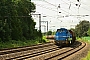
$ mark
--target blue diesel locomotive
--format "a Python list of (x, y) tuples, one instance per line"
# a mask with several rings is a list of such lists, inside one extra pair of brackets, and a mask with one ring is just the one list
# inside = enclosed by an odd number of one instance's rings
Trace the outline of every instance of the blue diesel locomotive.
[(60, 28), (59, 30), (58, 28), (55, 34), (55, 44), (62, 46), (65, 45), (69, 45), (74, 43), (76, 39), (75, 34), (70, 30), (68, 30), (64, 28)]

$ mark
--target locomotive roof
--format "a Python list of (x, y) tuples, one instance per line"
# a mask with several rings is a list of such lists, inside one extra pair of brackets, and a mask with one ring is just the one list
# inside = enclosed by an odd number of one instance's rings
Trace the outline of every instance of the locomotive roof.
[(68, 30), (65, 28), (59, 28), (61, 29), (57, 29), (60, 30)]

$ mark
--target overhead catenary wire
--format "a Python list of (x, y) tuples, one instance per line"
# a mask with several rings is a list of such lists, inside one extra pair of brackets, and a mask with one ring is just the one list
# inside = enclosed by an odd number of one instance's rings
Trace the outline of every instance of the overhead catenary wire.
[(56, 10), (53, 10), (53, 8), (49, 8), (44, 6), (45, 5), (36, 4), (36, 5), (44, 8), (47, 9), (57, 12)]
[(64, 2), (66, 1), (60, 0), (62, 1), (68, 5), (70, 6), (68, 8), (71, 12), (72, 10), (71, 9), (71, 2), (69, 0), (70, 3)]
[[(37, 6), (39, 6), (43, 8), (47, 9), (57, 12), (59, 11), (53, 10), (53, 8), (49, 8), (44, 6), (44, 5), (37, 4)], [(64, 12), (63, 14), (65, 14)], [(50, 17), (51, 17), (51, 16), (50, 15)], [(61, 17), (62, 17), (62, 16), (61, 15)]]
[[(55, 7), (57, 7), (57, 6), (53, 4), (48, 2), (49, 1), (43, 0), (45, 2)], [(80, 7), (88, 11), (90, 11), (90, 10), (87, 9), (83, 7)], [(69, 0), (67, 1), (69, 1), (74, 4), (75, 4), (75, 1), (73, 2)], [(67, 13), (70, 13), (62, 9), (61, 10)], [(86, 5), (88, 5), (82, 2), (80, 3)], [(69, 5), (68, 3), (64, 1), (65, 3)], [(78, 1), (80, 2), (82, 0)], [(60, 0), (62, 1), (64, 0)]]
[[(45, 0), (44, 0), (45, 2), (57, 8), (57, 6), (53, 4), (48, 2)], [(63, 11), (69, 14), (70, 14), (70, 13), (62, 9), (61, 10)], [(72, 15), (72, 14), (71, 13), (71, 15)]]
[[(76, 4), (74, 2), (70, 1), (70, 4), (62, 0), (60, 1), (62, 1), (69, 5), (69, 9), (71, 7), (71, 3)], [(44, 0), (45, 2), (55, 7), (57, 7), (57, 6), (53, 4), (48, 2), (45, 0)], [(63, 11), (70, 14), (70, 13), (62, 9), (61, 10)], [(90, 10), (89, 10), (85, 8), (81, 7), (82, 8), (88, 11), (90, 11)], [(79, 5), (78, 7), (80, 7)], [(75, 7), (74, 6), (74, 8), (75, 8)], [(72, 11), (72, 10), (71, 9), (71, 11)], [(79, 14), (79, 11), (78, 12)]]
[[(66, 3), (67, 5), (69, 5), (69, 9), (72, 11), (70, 8), (71, 7), (71, 3), (76, 4), (74, 2), (72, 2), (69, 0), (70, 1), (70, 4), (62, 0), (63, 2)], [(78, 14), (79, 14), (79, 8), (81, 4), (81, 2), (80, 2), (80, 5), (78, 6)], [(87, 9), (83, 7), (80, 7), (88, 11), (90, 11), (90, 10)], [(81, 17), (81, 16), (84, 16), (85, 17), (86, 15), (76, 15)], [(74, 17), (76, 17), (78, 19), (78, 17), (75, 16)], [(75, 8), (74, 6), (73, 7)], [(81, 0), (80, 0), (81, 1)], [(78, 1), (79, 2), (79, 1)]]
[(53, 4), (48, 2), (45, 0), (43, 1), (55, 7), (57, 7), (57, 6)]
[[(51, 16), (44, 13), (40, 13), (40, 14), (44, 14), (42, 15), (50, 17), (55, 18), (55, 16)], [(35, 12), (38, 14), (39, 12)]]
[[(51, 10), (57, 12), (56, 10), (53, 10), (53, 8), (49, 8), (44, 6), (45, 5), (38, 5), (38, 6)], [(43, 0), (45, 2), (57, 8), (57, 6), (53, 4), (48, 2), (49, 1)], [(69, 5), (69, 9), (71, 7), (71, 3), (75, 4), (75, 3), (69, 0), (70, 2), (70, 4), (62, 0), (64, 2)], [(72, 14), (62, 9), (61, 10), (69, 14)], [(84, 9), (85, 9), (85, 8), (81, 7)], [(72, 11), (72, 10), (71, 9), (71, 11)], [(78, 9), (78, 11), (79, 11), (79, 10)], [(90, 10), (88, 10), (88, 11), (89, 11)], [(86, 9), (86, 10), (87, 10), (87, 9)]]
[[(71, 2), (69, 3), (66, 2), (65, 4), (69, 5), (68, 8), (70, 11), (73, 11), (72, 8), (76, 8), (77, 7), (71, 5), (75, 5), (75, 2), (71, 3), (73, 2), (69, 0)], [(53, 8), (43, 5), (40, 5), (40, 7), (51, 10), (52, 11), (58, 12), (56, 11), (58, 10), (54, 10)], [(48, 2), (48, 0), (47, 1), (45, 0), (45, 2), (49, 4), (50, 7), (50, 5), (55, 7), (56, 9), (57, 7), (57, 5), (55, 5), (50, 2)], [(54, 18), (54, 16), (49, 16), (51, 15), (45, 14), (44, 12), (42, 13), (41, 14)], [(65, 12), (63, 13), (67, 13), (70, 14), (68, 13), (72, 14), (71, 13), (67, 11), (62, 9), (62, 8), (61, 6), (61, 10)], [(84, 8), (83, 6), (79, 6), (82, 8), (88, 11), (90, 10), (85, 8), (87, 7)], [(77, 16), (72, 16), (75, 17)], [(81, 2), (81, 4), (82, 4), (82, 3)], [(38, 4), (38, 6), (39, 6), (39, 5)], [(44, 0), (43, 0), (43, 1), (44, 1)]]
[(90, 6), (82, 2), (81, 3), (83, 4), (89, 7), (90, 7)]
[[(87, 9), (81, 6), (80, 7), (88, 11), (90, 11), (90, 10)], [(77, 3), (75, 3), (71, 1), (71, 3), (75, 4)], [(82, 5), (82, 2), (81, 3)], [(85, 4), (84, 3), (84, 5), (85, 5)]]
[[(53, 10), (53, 8), (48, 8), (42, 5), (38, 5), (38, 6), (51, 10), (57, 12), (56, 10)], [(43, 1), (57, 8), (57, 6), (53, 4), (48, 2), (45, 0)], [(67, 13), (70, 14), (70, 13), (62, 9), (60, 9), (66, 13), (63, 14)], [(68, 2), (67, 4), (69, 5)]]
[[(60, 0), (62, 1), (68, 5), (69, 5), (69, 10), (73, 11), (70, 9), (71, 7), (71, 0), (70, 3), (64, 2), (66, 1)], [(77, 8), (75, 7), (73, 6), (73, 8)]]
[[(75, 3), (71, 1), (70, 0), (70, 4), (62, 0), (60, 0), (69, 5), (70, 5), (69, 8), (71, 7), (71, 3), (73, 3), (75, 6)], [(90, 11), (90, 10), (89, 10), (85, 8), (80, 6), (82, 4), (80, 3), (81, 4), (77, 7), (79, 8), (80, 7), (88, 11)], [(78, 13), (79, 13), (79, 9), (78, 8)], [(75, 7), (73, 6), (73, 8), (77, 8)], [(72, 11), (71, 8), (70, 10)], [(79, 1), (80, 1), (81, 0), (79, 0)]]
[[(57, 8), (58, 6), (55, 5), (46, 1), (46, 0), (43, 1)], [(61, 10), (67, 13), (70, 13), (62, 9)]]
[[(45, 2), (57, 8), (57, 6), (53, 4), (48, 2), (45, 0), (44, 0)], [(63, 11), (69, 14), (70, 14), (70, 13), (62, 9), (61, 10)], [(67, 4), (69, 5), (68, 2)]]

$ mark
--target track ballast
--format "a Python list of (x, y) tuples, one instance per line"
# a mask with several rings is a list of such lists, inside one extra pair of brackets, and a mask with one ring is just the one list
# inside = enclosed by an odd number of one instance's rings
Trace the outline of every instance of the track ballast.
[(86, 43), (76, 41), (72, 46), (68, 47), (64, 47), (62, 48), (52, 43), (42, 44), (33, 46), (23, 47), (18, 48), (6, 49), (0, 50), (0, 60), (6, 60), (4, 59), (11, 60), (16, 59), (17, 60), (21, 59), (22, 60), (26, 59), (27, 60), (35, 60), (33, 59), (38, 60), (60, 60), (65, 58), (69, 56), (82, 49), (86, 46)]

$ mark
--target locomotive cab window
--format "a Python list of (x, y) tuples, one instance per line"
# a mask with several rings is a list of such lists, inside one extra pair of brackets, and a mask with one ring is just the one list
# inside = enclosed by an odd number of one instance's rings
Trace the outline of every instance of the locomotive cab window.
[(64, 30), (57, 29), (57, 32), (64, 32)]
[(57, 32), (60, 32), (60, 29), (57, 29)]

